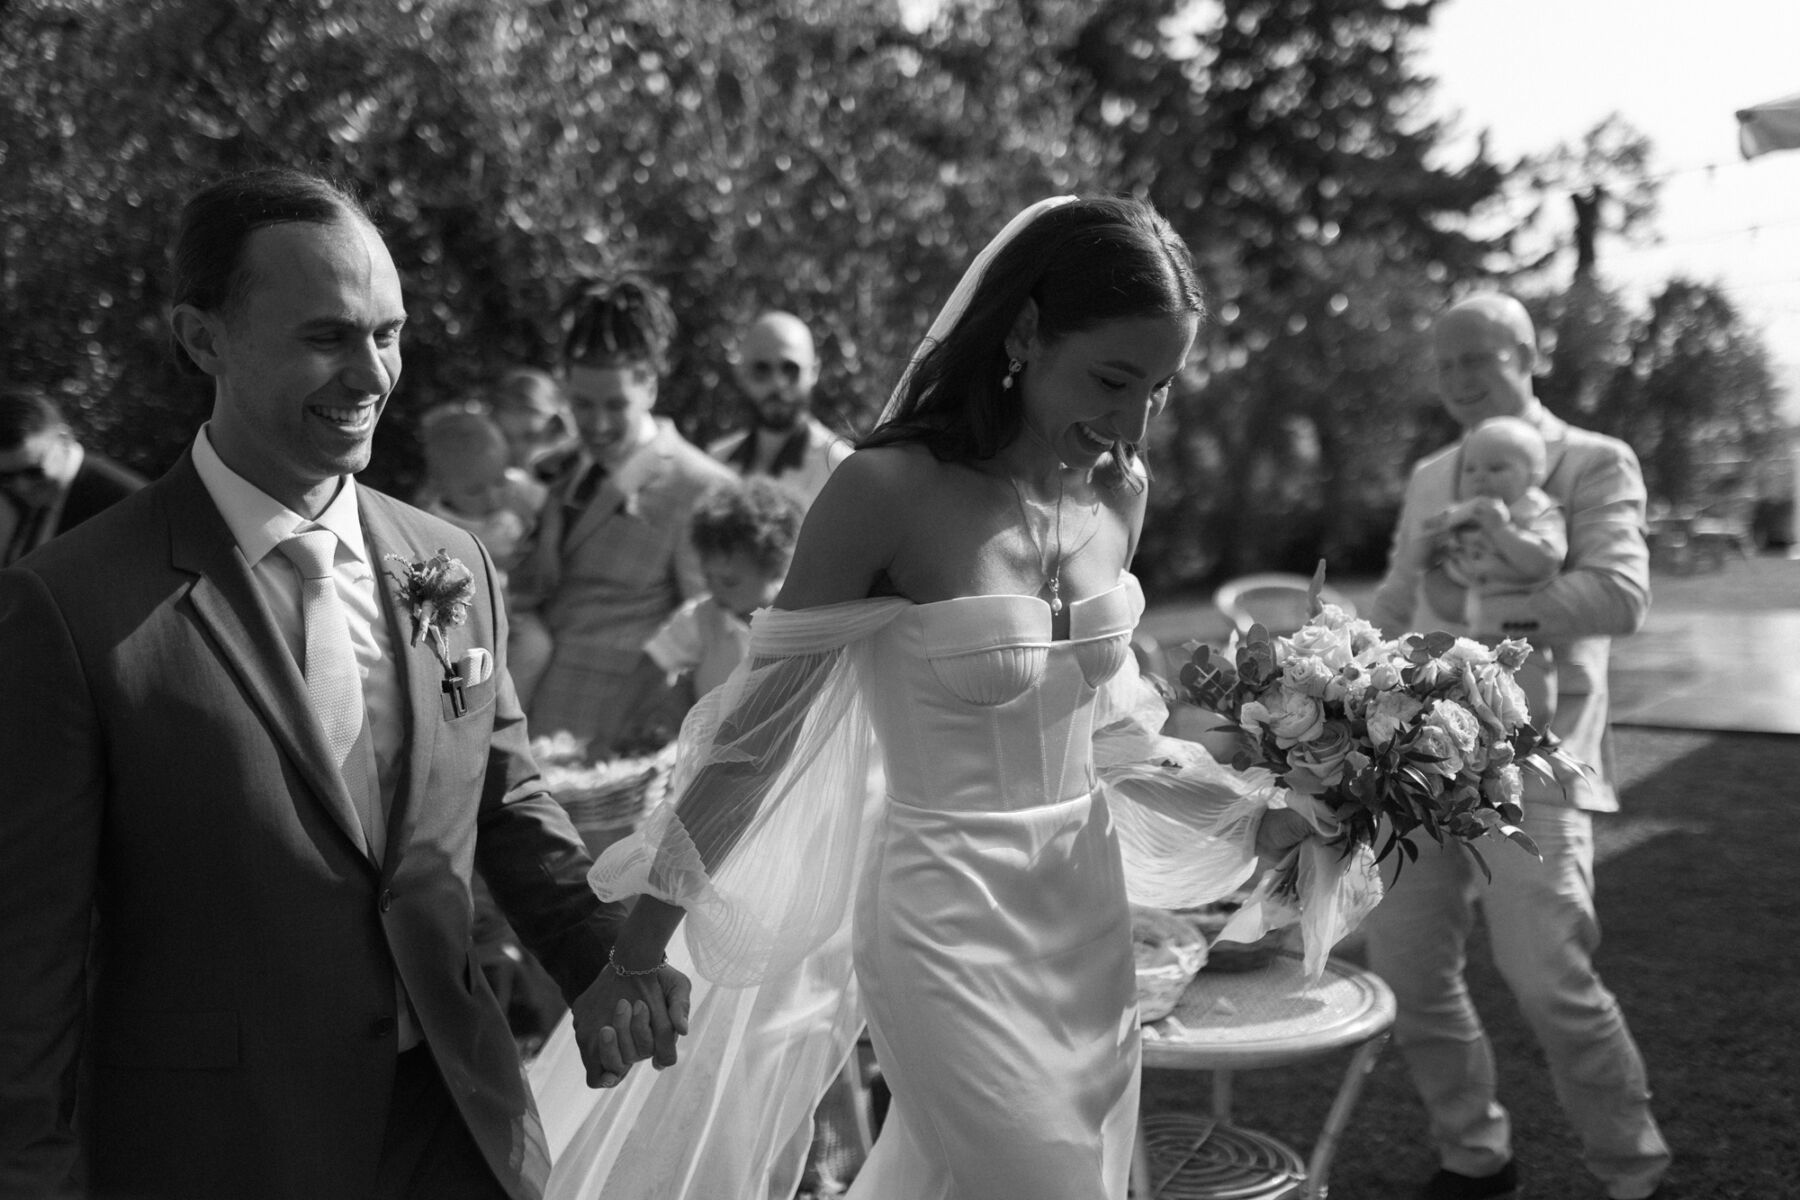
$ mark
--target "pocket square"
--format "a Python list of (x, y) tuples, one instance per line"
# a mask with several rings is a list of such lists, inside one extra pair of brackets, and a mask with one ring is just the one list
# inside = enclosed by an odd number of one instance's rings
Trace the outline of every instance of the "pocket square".
[(492, 675), (494, 662), (492, 654), (484, 648), (476, 647), (465, 652), (457, 664), (460, 681), (465, 687), (477, 685), (486, 682)]

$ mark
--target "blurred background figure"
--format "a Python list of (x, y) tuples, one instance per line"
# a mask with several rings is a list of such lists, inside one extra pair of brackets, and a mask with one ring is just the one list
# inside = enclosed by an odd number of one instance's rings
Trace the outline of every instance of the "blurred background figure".
[(546, 372), (531, 367), (517, 367), (503, 374), (490, 397), (494, 416), (509, 444), (511, 465), (544, 482), (554, 477), (579, 450), (579, 440), (568, 404), (556, 380)]
[(529, 708), (531, 728), (541, 736), (565, 731), (586, 742), (591, 758), (606, 757), (655, 684), (639, 670), (644, 645), (682, 601), (706, 593), (706, 580), (686, 531), (693, 508), (710, 490), (734, 482), (732, 473), (683, 438), (671, 422), (653, 414), (676, 323), (666, 293), (645, 278), (629, 275), (616, 280), (582, 282), (567, 304), (563, 386), (582, 444), (555, 475), (534, 549), (521, 570), (526, 595), (543, 597), (542, 612), (556, 649)]
[(424, 509), (473, 533), (485, 544), (507, 584), (510, 672), (522, 706), (529, 706), (531, 696), (550, 659), (552, 647), (549, 633), (527, 598), (515, 595), (509, 577), (527, 553), (547, 497), (547, 488), (517, 466), (511, 466), (511, 448), (499, 425), (482, 402), (468, 401), (427, 410), (419, 425), (427, 478), (417, 500)]
[(809, 506), (835, 467), (851, 454), (851, 446), (811, 414), (811, 402), (819, 371), (814, 341), (805, 323), (790, 313), (770, 310), (758, 318), (745, 333), (734, 355), (733, 374), (750, 407), (751, 427), (714, 442), (708, 452), (744, 476), (765, 475), (790, 488)]
[(83, 447), (72, 434), (54, 402), (35, 389), (9, 388), (0, 391), (0, 566), (10, 565), (41, 545), (141, 488), (146, 481), (130, 470)]

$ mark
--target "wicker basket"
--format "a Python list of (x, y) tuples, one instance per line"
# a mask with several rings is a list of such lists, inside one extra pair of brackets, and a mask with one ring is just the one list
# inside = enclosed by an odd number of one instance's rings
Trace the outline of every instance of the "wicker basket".
[(647, 812), (665, 796), (676, 757), (676, 746), (671, 743), (650, 754), (611, 759), (591, 764), (572, 761), (551, 747), (540, 753), (540, 766), (546, 784), (584, 838), (591, 843), (597, 838), (612, 840), (636, 830)]

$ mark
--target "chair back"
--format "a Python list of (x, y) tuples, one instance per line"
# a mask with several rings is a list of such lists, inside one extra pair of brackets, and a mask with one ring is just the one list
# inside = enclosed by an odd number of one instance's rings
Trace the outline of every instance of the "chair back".
[[(1242, 576), (1229, 580), (1214, 592), (1214, 604), (1233, 624), (1240, 636), (1247, 634), (1252, 625), (1260, 623), (1273, 635), (1289, 635), (1298, 630), (1310, 617), (1308, 595), (1312, 579), (1296, 573), (1267, 572)], [(1338, 606), (1351, 616), (1355, 615), (1355, 605), (1329, 585), (1321, 589), (1321, 600)]]

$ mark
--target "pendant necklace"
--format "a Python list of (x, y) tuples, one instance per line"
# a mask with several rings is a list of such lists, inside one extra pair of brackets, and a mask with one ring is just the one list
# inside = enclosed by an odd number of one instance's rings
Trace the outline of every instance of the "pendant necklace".
[[(1017, 477), (1009, 472), (1008, 478), (1013, 487), (1027, 535), (1038, 556), (1042, 587), (1047, 587), (1050, 594), (1049, 603), (1052, 615), (1060, 615), (1066, 606), (1061, 596), (1061, 571), (1066, 562), (1083, 548), (1092, 535), (1085, 525), (1076, 534), (1074, 547), (1065, 554), (1062, 530), (1062, 515), (1064, 496), (1064, 479), (1058, 474), (1058, 495), (1055, 507), (1055, 553), (1053, 558), (1044, 542), (1038, 536), (1031, 517), (1030, 506)], [(1099, 503), (1097, 499), (1087, 513), (1089, 522), (1098, 515)]]

